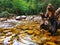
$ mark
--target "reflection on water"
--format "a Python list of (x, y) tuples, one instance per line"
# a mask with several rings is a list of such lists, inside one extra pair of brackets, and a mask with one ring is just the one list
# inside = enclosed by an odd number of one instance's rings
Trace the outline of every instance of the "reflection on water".
[[(26, 20), (21, 20), (23, 21), (19, 20), (12, 19), (4, 21), (0, 21), (0, 44), (3, 45), (1, 44), (6, 45), (43, 45), (41, 44), (46, 45), (56, 45), (55, 41), (56, 43), (58, 38), (58, 44), (60, 44), (59, 40), (60, 38), (59, 36), (59, 39), (56, 35), (56, 37), (51, 36), (49, 32), (45, 31), (44, 30), (41, 34), (40, 29), (40, 22), (41, 18), (40, 17), (36, 17), (35, 19), (34, 17), (34, 21), (32, 18), (26, 18)], [(31, 19), (33, 20), (30, 20)], [(36, 21), (36, 19), (37, 19), (37, 20)], [(36, 23), (37, 22), (39, 23)], [(44, 32), (44, 33), (43, 34), (43, 32)], [(52, 41), (53, 41), (53, 42), (52, 43)]]
[[(30, 40), (32, 40), (30, 36), (30, 35), (25, 34), (25, 38), (24, 36), (19, 34), (18, 36), (20, 40), (21, 38), (21, 42), (18, 41), (17, 38), (13, 39), (13, 44), (11, 45), (38, 45), (38, 44), (32, 41)], [(12, 20), (2, 21), (0, 23), (0, 28), (12, 28), (19, 24), (20, 22), (21, 21), (14, 20), (10, 19)], [(8, 45), (12, 42), (9, 42), (11, 38), (15, 36), (17, 34), (12, 34), (14, 33), (7, 31), (9, 32), (4, 31), (2, 32), (6, 32), (7, 37), (3, 37), (3, 41), (2, 39), (3, 42), (2, 43), (4, 43), (4, 45)], [(25, 23), (27, 22), (23, 22), (21, 23)], [(8, 36), (9, 35), (11, 36)], [(2, 36), (1, 35), (1, 37), (2, 37)], [(0, 42), (0, 43), (1, 43), (1, 42)]]
[(0, 24), (0, 28), (12, 28), (18, 24), (20, 22), (16, 20), (11, 20), (13, 19), (5, 21), (2, 22), (1, 20)]

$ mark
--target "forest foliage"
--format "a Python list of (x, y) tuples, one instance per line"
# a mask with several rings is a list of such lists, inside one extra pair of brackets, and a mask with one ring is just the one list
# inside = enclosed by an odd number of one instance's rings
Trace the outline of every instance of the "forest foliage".
[[(60, 0), (0, 0), (0, 17), (5, 16), (1, 14), (3, 13), (7, 14), (5, 13), (12, 13), (18, 15), (36, 15), (40, 13), (41, 11), (44, 12), (45, 12), (47, 6), (50, 2), (55, 8), (53, 9), (58, 9), (56, 8), (60, 7)], [(9, 15), (4, 15), (7, 16)]]

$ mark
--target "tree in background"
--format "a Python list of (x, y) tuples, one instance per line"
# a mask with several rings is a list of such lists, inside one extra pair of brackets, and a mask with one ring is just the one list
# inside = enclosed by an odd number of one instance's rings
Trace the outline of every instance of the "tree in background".
[(46, 8), (49, 3), (52, 3), (55, 8), (53, 9), (58, 9), (56, 8), (60, 7), (60, 0), (0, 0), (0, 13), (7, 11), (7, 12), (12, 13), (19, 15), (24, 15), (22, 14), (27, 15), (34, 15), (35, 13), (35, 15), (40, 13), (41, 11), (45, 13)]
[(36, 14), (40, 12), (40, 11), (44, 9), (41, 8), (43, 8), (46, 2), (47, 1), (42, 2), (44, 1), (36, 0), (13, 0), (13, 5), (16, 9), (17, 8), (22, 12), (24, 13), (22, 14)]

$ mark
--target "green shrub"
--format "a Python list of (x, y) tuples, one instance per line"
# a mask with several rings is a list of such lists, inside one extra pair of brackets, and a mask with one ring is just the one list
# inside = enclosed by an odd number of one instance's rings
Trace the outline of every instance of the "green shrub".
[(23, 14), (27, 15), (31, 15), (35, 14), (35, 15), (40, 13), (41, 11), (45, 13), (46, 12), (46, 8), (49, 3), (51, 3), (55, 8), (53, 9), (58, 9), (56, 8), (60, 7), (60, 0), (0, 0), (0, 13), (4, 12), (5, 11), (10, 12), (8, 13), (13, 13), (19, 15)]
[(9, 12), (5, 11), (1, 13), (0, 12), (0, 17), (7, 17), (5, 18), (9, 17)]

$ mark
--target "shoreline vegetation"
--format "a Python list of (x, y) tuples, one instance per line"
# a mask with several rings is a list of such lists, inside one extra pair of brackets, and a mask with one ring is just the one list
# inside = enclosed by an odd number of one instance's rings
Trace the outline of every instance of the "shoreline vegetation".
[[(17, 15), (35, 15), (33, 14), (37, 15), (41, 12), (45, 13), (46, 12), (46, 8), (49, 3), (50, 3), (55, 7), (54, 10), (55, 10), (60, 7), (60, 0), (0, 0), (0, 17), (4, 17), (3, 16), (1, 13), (7, 12), (5, 13), (10, 14), (8, 13), (12, 14), (10, 13)], [(6, 16), (8, 16), (7, 14)]]

